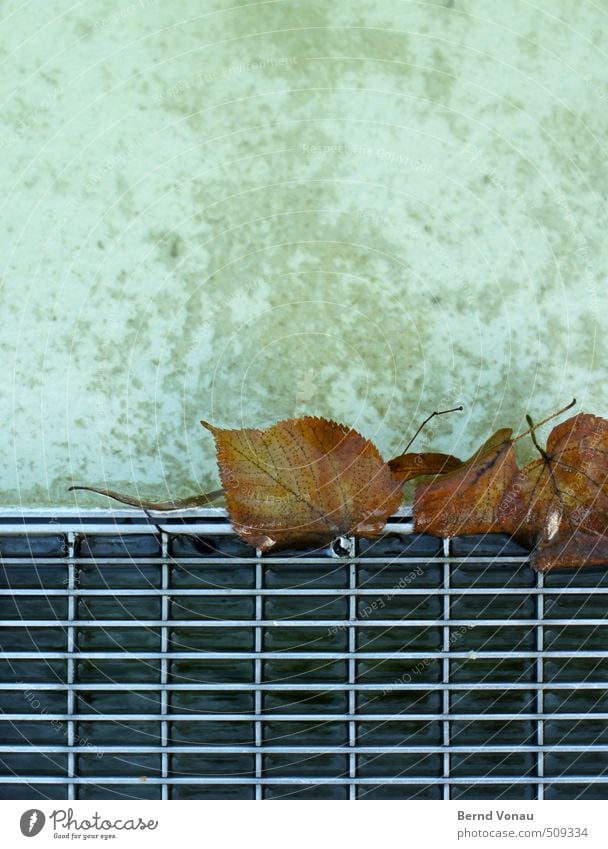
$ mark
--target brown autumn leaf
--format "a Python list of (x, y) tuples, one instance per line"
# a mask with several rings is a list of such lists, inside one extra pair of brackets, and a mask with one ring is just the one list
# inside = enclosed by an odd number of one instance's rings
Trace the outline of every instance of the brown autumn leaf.
[(439, 453), (424, 452), (420, 453), (405, 453), (389, 461), (388, 465), (395, 476), (403, 483), (418, 477), (448, 473), (462, 466), (462, 461), (450, 455)]
[(238, 535), (249, 544), (264, 551), (303, 546), (324, 545), (345, 534), (367, 537), (377, 536), (383, 529), (389, 516), (400, 506), (402, 495), (400, 478), (394, 475), (373, 444), (354, 430), (335, 422), (315, 417), (303, 417), (282, 421), (266, 429), (225, 429), (201, 422), (214, 436), (220, 473), (232, 523)]
[(538, 445), (532, 425), (532, 437), (541, 456), (527, 465), (513, 476), (497, 508), (497, 517), (502, 527), (533, 551), (530, 563), (539, 571), (608, 563), (608, 421), (600, 417), (581, 412), (551, 430), (545, 450)]
[(419, 483), (416, 488), (414, 500), (414, 527), (416, 531), (426, 532), (442, 537), (453, 537), (458, 535), (490, 533), (503, 530), (496, 519), (496, 509), (502, 498), (507, 484), (517, 472), (517, 467), (513, 445), (511, 428), (502, 428), (494, 434), (466, 461), (447, 473), (430, 481)]
[(530, 559), (531, 564), (536, 571), (545, 572), (565, 568), (573, 568), (597, 566), (606, 566), (608, 562), (608, 535), (595, 532), (590, 532), (579, 528), (573, 534), (569, 531), (559, 531), (554, 538), (540, 542), (534, 550)]

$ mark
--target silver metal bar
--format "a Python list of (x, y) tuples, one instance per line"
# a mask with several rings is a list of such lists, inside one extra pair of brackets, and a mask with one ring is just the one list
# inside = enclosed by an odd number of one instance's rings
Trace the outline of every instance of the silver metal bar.
[[(353, 561), (349, 566), (349, 588), (352, 592), (349, 597), (349, 612), (348, 645), (351, 656), (348, 661), (348, 711), (353, 716), (356, 712), (356, 693), (354, 686), (356, 679), (356, 632), (355, 627), (357, 623), (357, 599), (354, 591), (357, 585), (357, 564)], [(349, 742), (351, 753), (349, 757), (349, 776), (352, 780), (349, 786), (349, 799), (354, 801), (357, 797), (357, 788), (354, 780), (357, 775), (357, 756), (355, 752), (357, 740), (357, 724), (351, 720), (348, 726)], [(355, 539), (349, 539), (348, 544), (351, 554), (355, 555)]]
[[(297, 776), (289, 777), (257, 778), (212, 776), (208, 777), (194, 776), (164, 778), (146, 775), (145, 784), (156, 785), (165, 781), (172, 785), (254, 785), (259, 782), (264, 785), (348, 785), (352, 780), (358, 785), (441, 785), (446, 780), (452, 785), (534, 785), (535, 780), (527, 777), (502, 775), (489, 777), (465, 776), (445, 778), (421, 774), (413, 777), (395, 777), (389, 776), (345, 778), (320, 776), (308, 777)], [(67, 778), (55, 776), (11, 776), (1, 775), (0, 784), (59, 785), (69, 783)], [(142, 783), (141, 776), (102, 776), (75, 777), (74, 783), (79, 784), (105, 785), (116, 784), (138, 785)], [(608, 775), (586, 776), (580, 775), (547, 777), (537, 780), (546, 785), (559, 784), (608, 784)]]
[[(114, 524), (110, 531), (107, 524), (97, 524), (67, 523), (62, 525), (60, 532), (93, 535), (106, 534), (110, 533), (123, 536), (149, 534), (151, 529), (168, 533), (177, 532), (181, 535), (192, 536), (224, 536), (233, 535), (234, 531), (231, 525), (225, 522), (210, 522), (194, 524), (174, 525), (160, 519), (158, 521), (139, 524)], [(0, 524), (0, 534), (4, 536), (22, 536), (25, 532), (30, 536), (48, 535), (57, 531), (47, 524), (18, 524)], [(384, 530), (384, 534), (412, 534), (412, 525), (403, 523), (387, 523)]]
[[(401, 721), (405, 722), (414, 721), (479, 721), (480, 713), (452, 711), (448, 714), (434, 712), (382, 713), (360, 713), (356, 714), (319, 712), (299, 713), (269, 713), (259, 716), (254, 713), (171, 713), (171, 721), (206, 722), (243, 722), (276, 722), (285, 721), (328, 722), (333, 721), (346, 722)], [(505, 720), (514, 721), (535, 721), (540, 718), (555, 721), (586, 720), (608, 720), (608, 712), (601, 711), (571, 712), (558, 711), (539, 715), (536, 711), (516, 713), (508, 712), (483, 712), (483, 721)], [(159, 723), (163, 718), (163, 714), (157, 713), (84, 713), (74, 714), (72, 718), (80, 722), (119, 722), (124, 723), (132, 721), (153, 722)], [(0, 714), (0, 721), (16, 722), (21, 721), (65, 721), (71, 718), (67, 713), (49, 712), (43, 715), (37, 714), (10, 713)], [(425, 690), (425, 685), (421, 684), (421, 690)]]
[[(538, 651), (481, 651), (468, 652), (458, 651), (374, 652), (362, 651), (353, 653), (347, 651), (325, 652), (276, 651), (248, 652), (229, 651), (217, 652), (201, 650), (197, 652), (197, 659), (231, 659), (240, 660), (257, 658), (279, 660), (285, 659), (312, 660), (346, 660), (352, 657), (360, 659), (441, 659), (445, 658), (462, 659), (502, 659), (506, 658), (533, 659), (538, 657)], [(101, 651), (78, 651), (71, 653), (62, 651), (34, 652), (2, 651), (0, 655), (0, 660), (14, 660), (21, 659), (34, 660), (38, 658), (51, 659), (66, 659), (70, 658), (98, 660), (109, 659), (133, 660), (170, 658), (175, 659), (192, 659), (192, 653), (175, 651), (162, 652), (146, 651), (139, 652)], [(569, 652), (564, 650), (549, 650), (543, 653), (545, 658), (605, 658), (606, 652), (599, 650), (578, 650)]]
[[(443, 786), (443, 800), (450, 800), (450, 786), (447, 780), (450, 776), (450, 768), (451, 762), (449, 750), (450, 742), (450, 719), (445, 719), (442, 724), (442, 734), (444, 750), (443, 757), (443, 775), (445, 780)], [(450, 713), (450, 693), (448, 687), (450, 680), (450, 661), (447, 655), (442, 659), (442, 681), (443, 685), (442, 704), (443, 713), (448, 717)], [(450, 649), (450, 597), (446, 593), (443, 597), (443, 614), (442, 645), (444, 653), (448, 653)], [(450, 586), (450, 566), (448, 562), (444, 562), (443, 569), (443, 588), (447, 590)], [(443, 542), (443, 553), (446, 558), (450, 556), (450, 540), (446, 538)]]
[[(321, 565), (325, 566), (339, 564), (347, 565), (351, 562), (372, 565), (435, 565), (447, 562), (457, 565), (464, 563), (488, 565), (497, 562), (514, 565), (527, 563), (528, 558), (511, 556), (487, 556), (447, 557), (437, 554), (423, 556), (399, 556), (373, 557), (359, 556), (351, 559), (345, 556), (298, 557), (294, 558), (274, 556), (263, 556), (264, 565), (281, 565), (287, 562), (303, 565)], [(73, 558), (76, 565), (132, 565), (134, 561), (150, 566), (163, 564), (162, 557), (117, 555), (113, 557), (82, 556)], [(256, 565), (256, 557), (238, 557), (225, 555), (214, 557), (169, 556), (169, 561), (175, 565), (219, 565), (223, 566), (240, 565)], [(37, 566), (54, 566), (68, 562), (68, 557), (38, 557), (33, 555), (28, 557), (0, 557), (1, 562), (10, 566), (31, 566), (34, 561)], [(123, 535), (115, 532), (106, 535), (115, 537)], [(535, 589), (531, 588), (525, 592), (533, 593)], [(599, 591), (607, 594), (608, 588)], [(3, 531), (0, 525), (0, 538)], [(155, 525), (151, 529), (156, 531)]]
[[(386, 594), (396, 596), (444, 596), (481, 595), (490, 597), (501, 596), (535, 596), (535, 590), (526, 588), (497, 588), (491, 587), (483, 588), (449, 589), (431, 588), (415, 589), (387, 588), (372, 589), (358, 588), (355, 594), (359, 596), (371, 596), (380, 597)], [(69, 590), (50, 588), (45, 590), (17, 588), (13, 590), (0, 590), (0, 596), (67, 596), (72, 594), (87, 596), (130, 596), (153, 597), (162, 595), (162, 588), (146, 589), (134, 589), (122, 588), (118, 590), (82, 589)], [(305, 590), (283, 589), (262, 589), (259, 594), (263, 596), (299, 597), (306, 596), (350, 596), (350, 590), (341, 588), (329, 589), (310, 588)], [(170, 596), (256, 596), (254, 588), (234, 588), (208, 589), (186, 588), (188, 589), (171, 589)], [(608, 595), (608, 589), (575, 588), (565, 587), (558, 589), (545, 591), (545, 597), (552, 595), (558, 596), (573, 595)]]
[[(66, 523), (61, 525), (61, 533), (67, 534), (71, 533), (90, 536), (99, 535), (117, 535), (122, 536), (143, 535), (155, 532), (158, 528), (169, 533), (177, 530), (176, 526), (154, 524), (149, 521), (141, 524), (115, 524), (109, 526), (105, 523), (99, 524)], [(223, 522), (195, 524), (180, 526), (178, 532), (185, 535), (208, 536), (225, 536), (234, 534), (231, 525)], [(0, 524), (0, 536), (23, 536), (25, 532), (29, 536), (50, 535), (58, 531), (50, 524)]]
[[(371, 618), (355, 621), (339, 619), (259, 619), (249, 620), (243, 619), (221, 620), (201, 617), (196, 619), (171, 619), (170, 626), (174, 628), (309, 628), (406, 628), (437, 627), (437, 628), (494, 626), (501, 627), (520, 627), (527, 626), (539, 628), (545, 623), (555, 626), (572, 627), (586, 626), (595, 628), (608, 627), (608, 619), (581, 618), (555, 619), (488, 618), (481, 621), (477, 619), (375, 619)], [(142, 619), (131, 618), (127, 619), (78, 619), (78, 627), (115, 628), (163, 628), (166, 624), (165, 620)], [(0, 620), (0, 627), (43, 628), (68, 628), (72, 624), (69, 618), (65, 620), (38, 620), (8, 619)], [(444, 598), (444, 607), (449, 605), (447, 594)], [(163, 594), (162, 598), (169, 598)]]
[[(64, 526), (66, 522), (96, 519), (104, 520), (110, 524), (122, 519), (147, 518), (147, 512), (143, 509), (132, 507), (117, 507), (113, 506), (106, 508), (82, 508), (76, 507), (46, 508), (28, 508), (24, 507), (12, 508), (3, 508), (0, 520), (21, 520), (25, 522), (37, 519), (47, 521), (49, 527)], [(164, 511), (152, 510), (148, 513), (155, 518), (204, 519), (222, 519), (225, 523), (229, 523), (228, 511), (224, 507), (214, 506), (194, 507)], [(393, 519), (411, 519), (413, 514), (412, 505), (403, 505), (393, 513)]]
[[(264, 752), (271, 754), (283, 753), (292, 754), (337, 754), (344, 753), (373, 754), (422, 754), (443, 752), (445, 747), (412, 745), (376, 746), (357, 745), (331, 746), (282, 746), (264, 745)], [(226, 753), (256, 754), (259, 750), (258, 746), (226, 745), (215, 745), (129, 746), (95, 745), (87, 743), (81, 750), (94, 753), (123, 754), (203, 753), (207, 754)], [(571, 745), (559, 744), (539, 747), (534, 745), (489, 745), (465, 746), (451, 745), (445, 748), (451, 753), (469, 754), (533, 752), (563, 752), (576, 753), (588, 751), (589, 745)], [(0, 746), (0, 752), (31, 753), (66, 753), (73, 749), (69, 746), (61, 746), (30, 744), (26, 746)], [(599, 753), (608, 752), (608, 745), (594, 743), (593, 750)], [(528, 783), (534, 783), (534, 777)]]
[[(543, 658), (542, 654), (544, 647), (544, 632), (543, 623), (544, 610), (543, 587), (543, 574), (538, 572), (536, 584), (537, 588), (536, 607), (536, 647), (538, 654), (536, 661), (536, 682), (541, 685), (544, 679)], [(537, 758), (536, 759), (537, 777), (541, 779), (544, 775), (544, 755), (543, 751), (544, 735), (544, 720), (539, 718), (536, 723)], [(536, 693), (536, 705), (539, 717), (544, 713), (544, 689), (540, 686)], [(544, 784), (540, 780), (537, 785), (537, 800), (544, 800)]]
[[(262, 785), (258, 782), (262, 775), (262, 757), (261, 750), (263, 738), (263, 726), (260, 720), (262, 713), (262, 691), (260, 686), (262, 681), (262, 661), (260, 657), (256, 657), (254, 664), (254, 679), (256, 687), (254, 698), (254, 708), (257, 719), (255, 723), (255, 774), (258, 781), (255, 792), (257, 801), (262, 798)], [(261, 561), (261, 551), (256, 552), (258, 558), (255, 567), (255, 583), (257, 592), (255, 598), (256, 627), (254, 632), (255, 650), (259, 655), (262, 650), (263, 630), (257, 625), (262, 619), (263, 609), (263, 599), (259, 592), (263, 586), (263, 569)]]
[[(135, 689), (139, 691), (267, 691), (347, 691), (351, 689), (355, 691), (385, 691), (387, 683), (344, 683), (320, 681), (316, 683), (237, 683), (233, 682), (219, 683), (209, 683), (203, 682), (195, 684), (167, 683), (167, 684), (140, 682), (136, 684), (112, 683), (46, 683), (26, 682), (0, 683), (0, 691), (8, 690), (62, 691), (70, 688), (76, 691), (118, 691), (131, 692)], [(406, 691), (410, 690), (441, 691), (445, 690), (462, 691), (478, 690), (482, 691), (493, 690), (504, 691), (509, 689), (526, 691), (549, 690), (606, 690), (608, 685), (605, 679), (596, 681), (574, 681), (522, 682), (499, 681), (434, 683), (436, 682), (412, 683), (390, 683), (392, 690)]]
[[(29, 508), (25, 507), (3, 508), (0, 520), (1, 527), (1, 521), (20, 520), (24, 522), (35, 520), (46, 520), (51, 528), (64, 525), (68, 521), (81, 521), (93, 519), (105, 520), (108, 524), (123, 519), (146, 518), (146, 513), (142, 508), (109, 506), (96, 508), (67, 507), (55, 508)], [(179, 510), (163, 511), (150, 511), (150, 515), (165, 517), (196, 518), (216, 518), (228, 521), (228, 515), (226, 509), (222, 507), (199, 507)], [(406, 506), (396, 512), (394, 516), (402, 516), (406, 518), (412, 515)]]
[[(169, 732), (169, 724), (167, 719), (168, 707), (168, 663), (167, 659), (168, 645), (169, 596), (166, 592), (169, 588), (169, 568), (167, 560), (168, 554), (168, 535), (163, 531), (162, 536), (162, 553), (163, 557), (162, 570), (162, 587), (164, 591), (161, 601), (161, 651), (164, 655), (161, 661), (160, 675), (161, 691), (161, 713), (164, 718), (161, 722), (161, 764), (162, 776), (166, 779), (169, 774), (169, 758), (168, 754)], [(161, 786), (161, 798), (166, 801), (169, 797), (169, 787), (166, 781)]]
[[(75, 681), (75, 667), (74, 654), (77, 650), (76, 637), (76, 630), (73, 625), (75, 618), (75, 598), (73, 594), (68, 600), (67, 650), (69, 657), (67, 663), (67, 710), (69, 717), (75, 713), (75, 691), (70, 687)], [(67, 725), (67, 731), (69, 752), (68, 757), (68, 776), (72, 778), (76, 775), (76, 763), (74, 751), (75, 739), (75, 724), (73, 719), (69, 719)], [(68, 555), (71, 559), (68, 563), (68, 589), (75, 590), (75, 566), (73, 560), (75, 548), (75, 532), (68, 532)], [(68, 799), (72, 801), (75, 797), (75, 786), (72, 781), (68, 786)]]

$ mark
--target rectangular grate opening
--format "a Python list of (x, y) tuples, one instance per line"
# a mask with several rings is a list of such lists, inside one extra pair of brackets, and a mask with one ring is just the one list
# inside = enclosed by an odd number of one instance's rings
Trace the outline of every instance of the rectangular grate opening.
[(287, 552), (261, 557), (235, 536), (223, 510), (189, 511), (155, 525), (140, 511), (94, 511), (46, 516), (22, 512), (0, 516), (0, 798), (99, 799), (539, 799), (608, 798), (608, 571), (597, 568), (535, 576), (522, 549), (504, 536), (467, 537), (446, 542), (413, 532), (407, 510), (394, 517), (379, 540), (343, 540), (341, 551)]

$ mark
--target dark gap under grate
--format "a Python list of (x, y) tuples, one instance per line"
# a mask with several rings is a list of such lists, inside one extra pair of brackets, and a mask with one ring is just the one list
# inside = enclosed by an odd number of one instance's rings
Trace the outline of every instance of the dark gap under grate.
[(406, 516), (395, 517), (385, 538), (347, 543), (347, 557), (328, 551), (259, 557), (233, 535), (223, 512), (210, 510), (162, 523), (162, 531), (134, 510), (53, 518), (0, 519), (0, 798), (106, 799), (301, 798), (346, 799), (537, 799), (608, 798), (608, 654), (607, 646), (608, 570), (591, 569), (536, 576), (518, 545), (501, 536), (457, 539), (448, 544), (429, 536), (411, 534)]

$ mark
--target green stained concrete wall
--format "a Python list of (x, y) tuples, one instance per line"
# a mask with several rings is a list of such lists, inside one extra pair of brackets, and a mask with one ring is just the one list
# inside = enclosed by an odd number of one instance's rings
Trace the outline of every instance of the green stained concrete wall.
[[(424, 414), (440, 405), (464, 402), (467, 412), (439, 423), (418, 443), (465, 455), (497, 425), (522, 428), (526, 411), (541, 417), (577, 395), (580, 409), (606, 414), (606, 231), (608, 96), (608, 4), (570, 0), (450, 0), (446, 2), (297, 0), (237, 4), (228, 0), (34, 1), (9, 0), (0, 5), (2, 225), (0, 347), (4, 372), (0, 400), (5, 431), (1, 456), (1, 500), (10, 505), (75, 504), (66, 487), (73, 482), (106, 484), (147, 495), (182, 496), (217, 481), (211, 436), (197, 424), (201, 416), (223, 425), (262, 425), (306, 411), (352, 423), (388, 454), (398, 451)], [(100, 498), (79, 496), (78, 504), (106, 505)]]

